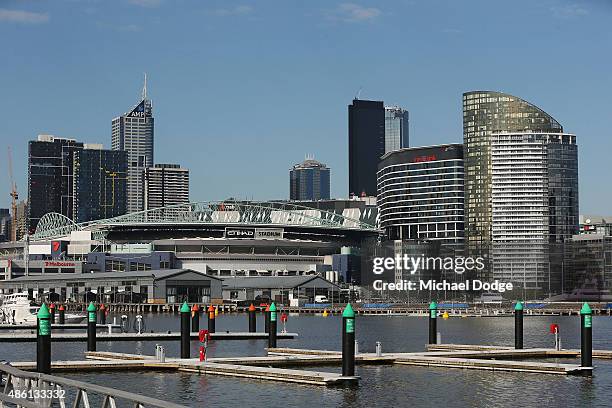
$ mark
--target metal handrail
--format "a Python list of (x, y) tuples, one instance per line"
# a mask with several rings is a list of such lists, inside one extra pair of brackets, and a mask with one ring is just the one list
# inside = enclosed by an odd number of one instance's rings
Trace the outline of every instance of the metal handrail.
[(9, 397), (7, 393), (11, 387), (15, 387), (13, 379), (24, 380), (23, 384), (27, 386), (28, 379), (31, 384), (34, 380), (43, 388), (47, 386), (53, 386), (50, 389), (72, 388), (76, 389), (75, 401), (69, 406), (78, 407), (82, 403), (84, 406), (89, 407), (88, 393), (99, 394), (102, 396), (102, 408), (115, 406), (115, 401), (118, 399), (127, 401), (135, 407), (176, 408), (187, 408), (186, 406), (165, 401), (125, 391), (46, 374), (24, 371), (16, 368), (7, 363), (0, 364), (0, 375), (6, 375), (4, 386), (0, 391), (0, 407), (4, 407), (4, 403), (12, 404), (21, 407), (31, 408), (50, 407), (53, 400), (57, 400), (62, 407), (66, 405), (66, 401), (62, 400), (56, 395), (50, 399), (41, 399), (37, 402), (29, 399), (18, 399), (13, 397)]

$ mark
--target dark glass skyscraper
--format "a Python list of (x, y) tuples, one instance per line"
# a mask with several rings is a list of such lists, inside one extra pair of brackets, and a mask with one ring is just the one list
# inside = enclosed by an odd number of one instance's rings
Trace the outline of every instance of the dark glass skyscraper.
[(304, 162), (295, 165), (290, 171), (290, 200), (321, 200), (330, 198), (330, 169), (324, 164), (317, 161), (312, 158), (307, 158)]
[(124, 150), (128, 152), (128, 173), (127, 196), (128, 212), (142, 211), (144, 207), (144, 169), (153, 166), (154, 160), (154, 119), (152, 115), (152, 101), (147, 98), (146, 77), (140, 102), (128, 112), (112, 120), (112, 150)]
[(75, 221), (80, 222), (115, 217), (126, 213), (127, 207), (126, 187), (127, 183), (127, 152), (98, 149), (82, 149), (74, 151), (74, 189), (73, 212)]
[[(511, 95), (492, 91), (472, 91), (463, 94), (463, 127), (465, 152), (465, 206), (466, 218), (465, 233), (468, 255), (475, 257), (481, 256), (488, 260), (490, 254), (492, 227), (491, 180), (491, 140), (493, 132), (538, 132), (563, 133), (563, 128), (555, 119), (533, 104)], [(491, 272), (488, 267), (484, 272)]]
[(76, 140), (55, 137), (50, 135), (39, 135), (37, 141), (29, 141), (28, 172), (28, 204), (27, 229), (29, 233), (33, 233), (41, 217), (47, 213), (52, 212), (60, 213), (71, 219), (73, 218), (73, 207), (72, 203), (73, 197), (73, 154), (75, 150), (82, 149), (84, 145)]
[(371, 101), (354, 99), (348, 107), (349, 157), (349, 194), (376, 196), (376, 175), (380, 158), (385, 154), (385, 108), (382, 101)]
[(70, 139), (59, 138), (49, 135), (40, 135), (37, 141), (29, 141), (28, 187), (27, 226), (29, 233), (33, 233), (41, 217), (50, 212), (59, 213), (76, 222), (81, 222), (124, 214), (126, 210), (126, 179), (127, 157), (126, 152), (105, 150), (98, 144), (86, 144)]

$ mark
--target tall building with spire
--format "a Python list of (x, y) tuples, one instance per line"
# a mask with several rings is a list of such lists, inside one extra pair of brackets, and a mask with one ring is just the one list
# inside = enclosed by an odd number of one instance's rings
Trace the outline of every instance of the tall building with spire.
[(140, 101), (128, 112), (112, 120), (112, 141), (111, 145), (113, 150), (127, 150), (128, 161), (127, 182), (127, 213), (144, 210), (144, 170), (154, 165), (154, 119), (152, 113), (152, 102), (147, 96), (147, 79), (145, 73), (144, 84)]

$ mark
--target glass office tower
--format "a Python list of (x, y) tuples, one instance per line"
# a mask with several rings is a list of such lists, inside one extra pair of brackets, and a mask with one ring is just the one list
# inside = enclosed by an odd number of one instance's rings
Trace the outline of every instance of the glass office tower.
[[(491, 139), (493, 132), (539, 132), (562, 133), (564, 129), (555, 119), (536, 106), (515, 96), (493, 91), (472, 91), (463, 94), (463, 128), (465, 153), (465, 206), (466, 218), (465, 233), (467, 255), (476, 257), (480, 256), (488, 260), (490, 254), (492, 223), (491, 194)], [(490, 265), (484, 269), (484, 273), (490, 273)]]
[(141, 101), (130, 111), (112, 120), (112, 150), (125, 150), (128, 154), (127, 206), (128, 212), (142, 211), (144, 207), (144, 169), (153, 166), (154, 160), (154, 119), (152, 115), (152, 101), (147, 98), (146, 89), (146, 75)]
[(401, 107), (387, 106), (385, 108), (385, 153), (409, 147), (409, 112)]
[(123, 151), (96, 149), (83, 149), (74, 151), (74, 174), (73, 178), (74, 188), (73, 211), (75, 222), (82, 222), (110, 218), (125, 214), (127, 209), (126, 187), (127, 183), (127, 152)]
[(349, 137), (349, 194), (361, 196), (376, 196), (376, 175), (380, 158), (385, 154), (385, 109), (382, 101), (371, 101), (354, 99), (348, 110), (349, 121), (348, 125)]
[(53, 212), (61, 214), (73, 220), (73, 207), (72, 202), (74, 197), (73, 186), (73, 154), (75, 150), (83, 149), (84, 144), (73, 139), (60, 138), (50, 135), (39, 135), (37, 140), (28, 142), (28, 190), (27, 223), (26, 230), (32, 235), (41, 217), (48, 213)]
[(312, 157), (299, 164), (294, 165), (290, 172), (290, 200), (321, 200), (330, 198), (330, 170), (326, 165), (315, 160)]

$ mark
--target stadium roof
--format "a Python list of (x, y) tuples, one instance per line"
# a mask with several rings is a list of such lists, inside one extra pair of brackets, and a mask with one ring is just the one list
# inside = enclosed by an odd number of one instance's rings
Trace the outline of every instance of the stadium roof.
[(279, 227), (297, 226), (313, 228), (368, 231), (377, 231), (376, 227), (365, 222), (336, 213), (302, 206), (286, 202), (223, 201), (221, 202), (198, 202), (175, 205), (127, 214), (112, 218), (85, 222), (77, 224), (68, 218), (58, 213), (49, 213), (44, 215), (37, 224), (35, 234), (29, 238), (34, 241), (39, 240), (63, 238), (74, 231), (91, 231), (95, 239), (103, 239), (111, 229), (118, 227), (202, 225), (213, 225)]

